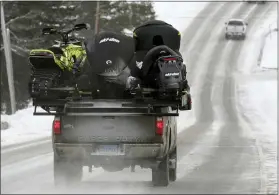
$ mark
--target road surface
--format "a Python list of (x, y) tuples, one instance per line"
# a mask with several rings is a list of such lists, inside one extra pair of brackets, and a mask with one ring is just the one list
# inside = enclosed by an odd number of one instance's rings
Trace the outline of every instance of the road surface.
[[(253, 38), (253, 31), (257, 29), (264, 20), (265, 15), (277, 8), (276, 2), (270, 2), (263, 5), (259, 5), (236, 2), (212, 2), (195, 18), (184, 34), (181, 45), (183, 54), (189, 64), (188, 75), (193, 95), (193, 108), (192, 115), (195, 120), (193, 124), (179, 132), (178, 149), (179, 160), (178, 167), (178, 180), (165, 188), (154, 188), (151, 184), (151, 170), (136, 168), (136, 172), (132, 174), (128, 168), (121, 172), (109, 173), (105, 172), (101, 169), (93, 169), (93, 173), (89, 173), (85, 170), (83, 182), (75, 186), (70, 186), (66, 189), (59, 188), (55, 190), (53, 182), (53, 173), (51, 141), (44, 141), (37, 145), (32, 145), (19, 149), (8, 148), (2, 151), (1, 158), (1, 193), (157, 193), (164, 193), (168, 194), (179, 193), (231, 193), (253, 193), (274, 192), (276, 186), (268, 184), (268, 179), (265, 173), (261, 148), (251, 130), (252, 126), (242, 118), (236, 100), (235, 87), (237, 83), (237, 73), (238, 59), (241, 54), (245, 41), (227, 41), (224, 37), (224, 22), (231, 17), (244, 18), (249, 22), (247, 39)], [(188, 121), (182, 114), (178, 120)]]

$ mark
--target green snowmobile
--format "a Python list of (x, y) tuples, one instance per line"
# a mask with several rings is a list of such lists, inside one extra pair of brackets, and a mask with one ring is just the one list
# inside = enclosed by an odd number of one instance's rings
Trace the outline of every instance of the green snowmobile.
[(86, 58), (86, 52), (82, 41), (79, 40), (74, 36), (70, 38), (69, 35), (75, 31), (83, 30), (88, 28), (87, 24), (76, 24), (72, 29), (68, 30), (63, 30), (59, 31), (54, 28), (45, 28), (41, 31), (43, 35), (47, 35), (54, 34), (61, 35), (62, 40), (55, 40), (56, 44), (49, 48), (45, 49), (35, 49), (31, 50), (29, 55), (29, 59), (31, 66), (32, 71), (31, 78), (29, 84), (29, 93), (33, 99), (58, 99), (64, 96), (68, 96), (69, 91), (72, 92), (75, 85), (75, 81), (84, 65)]

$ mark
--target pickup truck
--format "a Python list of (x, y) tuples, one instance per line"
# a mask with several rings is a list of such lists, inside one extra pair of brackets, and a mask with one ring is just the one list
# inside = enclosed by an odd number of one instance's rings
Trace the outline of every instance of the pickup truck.
[(168, 186), (169, 182), (176, 180), (177, 160), (177, 121), (178, 111), (175, 107), (161, 101), (148, 102), (129, 100), (114, 100), (92, 99), (78, 101), (72, 101), (64, 104), (63, 108), (60, 113), (56, 111), (53, 123), (52, 134), (54, 157), (54, 176), (55, 184), (62, 184), (76, 182), (81, 182), (83, 173), (83, 167), (87, 166), (90, 173), (93, 167), (101, 167), (106, 171), (110, 172), (121, 171), (125, 168), (131, 168), (131, 172), (135, 172), (135, 166), (139, 166), (142, 168), (147, 168), (152, 170), (152, 182), (154, 186)]
[(248, 23), (246, 22), (242, 19), (230, 19), (229, 21), (225, 23), (225, 37), (226, 39), (233, 38), (242, 38), (242, 40), (244, 40), (246, 36), (246, 34)]

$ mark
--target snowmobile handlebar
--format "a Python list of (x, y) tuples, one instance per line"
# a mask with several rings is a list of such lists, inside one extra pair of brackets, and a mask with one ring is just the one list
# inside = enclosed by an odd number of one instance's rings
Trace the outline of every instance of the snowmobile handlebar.
[(89, 29), (89, 25), (85, 23), (82, 23), (74, 25), (74, 27), (68, 30), (58, 30), (52, 27), (43, 28), (42, 30), (42, 34), (44, 35), (57, 34), (61, 35), (62, 39), (62, 42), (65, 44), (69, 43), (72, 40), (69, 40), (69, 34), (75, 31), (79, 31), (80, 30), (87, 29), (85, 30)]

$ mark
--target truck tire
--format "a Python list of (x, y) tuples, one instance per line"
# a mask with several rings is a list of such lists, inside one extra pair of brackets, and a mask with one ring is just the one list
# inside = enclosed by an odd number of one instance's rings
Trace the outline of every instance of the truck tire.
[(82, 179), (83, 170), (83, 166), (81, 162), (77, 161), (67, 161), (66, 159), (62, 159), (56, 155), (54, 155), (54, 162), (53, 166), (54, 176), (54, 182), (56, 186), (66, 185), (68, 184), (77, 183), (81, 181)]
[(177, 177), (177, 148), (175, 148), (175, 150), (171, 153), (170, 158), (170, 159), (175, 161), (174, 168), (169, 168), (169, 180), (173, 182), (176, 181)]
[(169, 178), (169, 156), (168, 153), (160, 163), (157, 168), (153, 168), (152, 171), (152, 180), (153, 186), (168, 186), (169, 184), (170, 179)]

